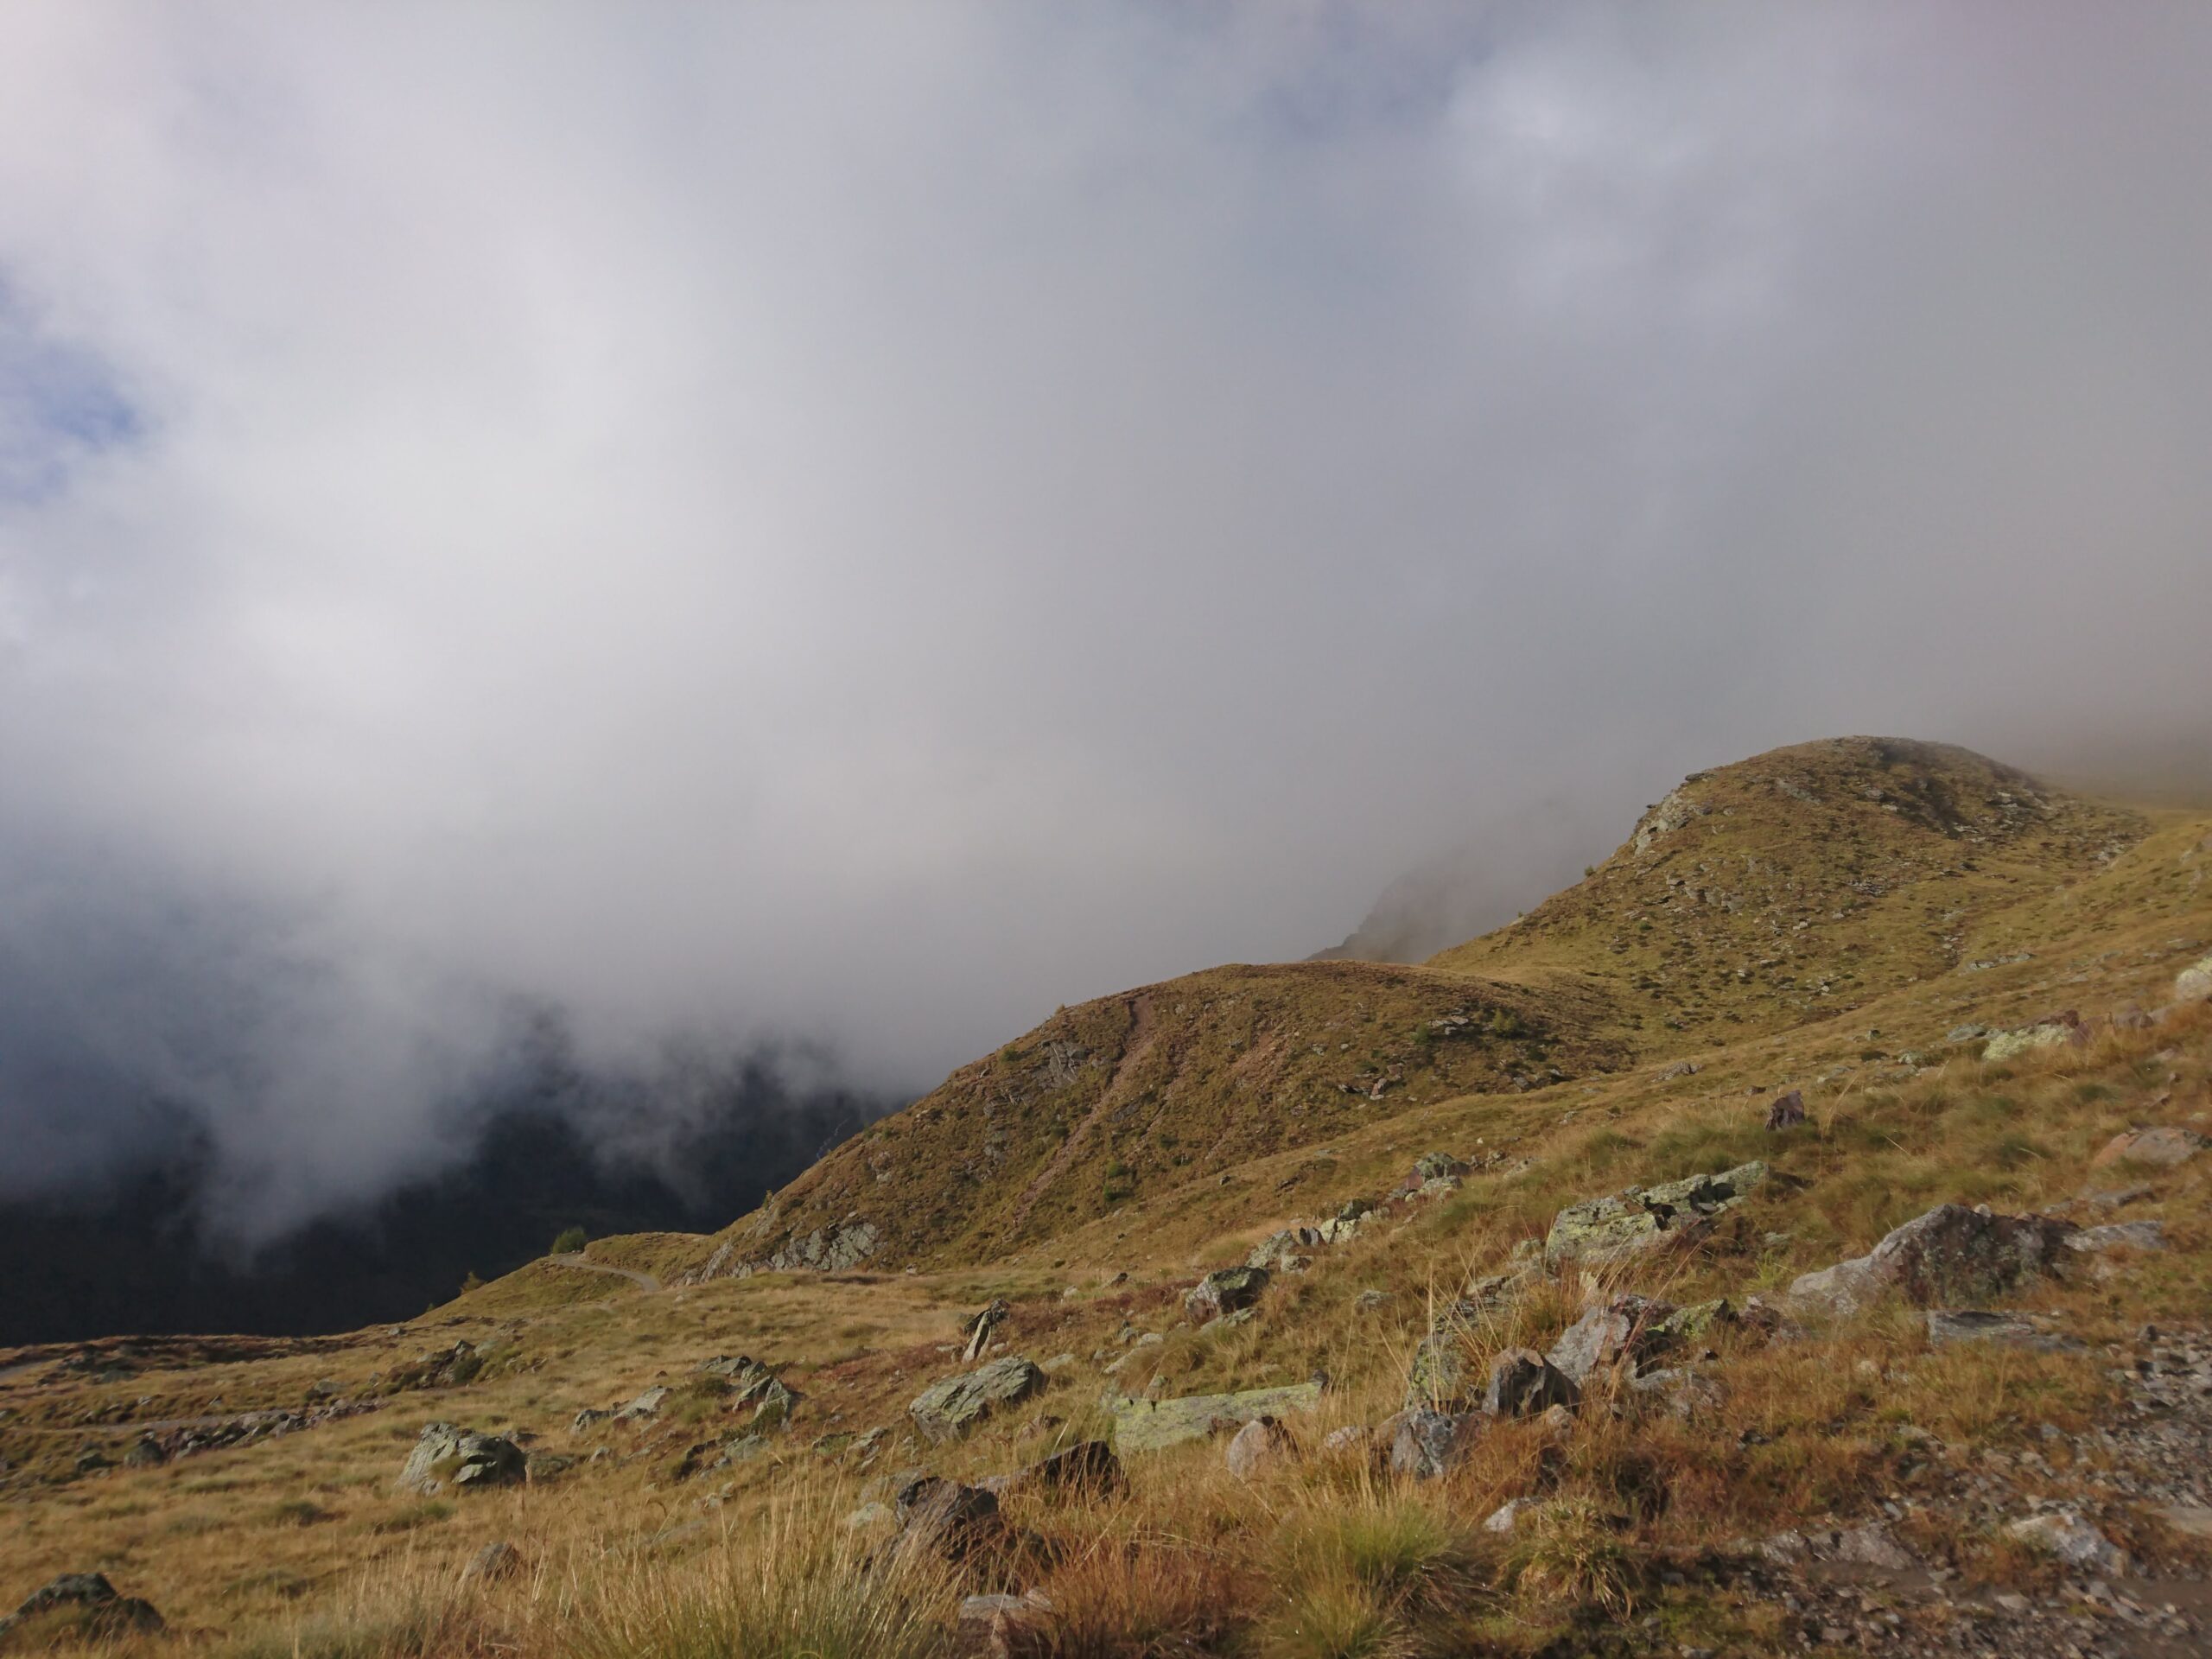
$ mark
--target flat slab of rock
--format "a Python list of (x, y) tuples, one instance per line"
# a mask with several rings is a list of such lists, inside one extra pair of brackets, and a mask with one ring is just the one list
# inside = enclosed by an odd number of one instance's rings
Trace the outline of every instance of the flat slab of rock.
[(1643, 1253), (1709, 1224), (1713, 1218), (1736, 1206), (1769, 1176), (1767, 1165), (1755, 1161), (1710, 1175), (1700, 1175), (1648, 1188), (1637, 1187), (1567, 1207), (1557, 1214), (1545, 1242), (1542, 1255), (1547, 1268), (1554, 1269), (1572, 1260), (1597, 1264)]
[(2119, 1576), (2133, 1570), (2129, 1557), (2096, 1529), (2069, 1512), (2054, 1512), (2014, 1522), (2005, 1529), (2014, 1538), (2051, 1554), (2070, 1566), (2107, 1575)]
[(1993, 1300), (2056, 1270), (2068, 1238), (2075, 1230), (2071, 1223), (2039, 1216), (1999, 1216), (1948, 1203), (1899, 1227), (1885, 1236), (1869, 1255), (1800, 1276), (1789, 1287), (1789, 1301), (1845, 1315), (1853, 1313), (1891, 1290), (1922, 1306), (1942, 1304), (1972, 1306)]
[(2084, 1229), (2069, 1236), (2065, 1242), (2069, 1249), (2084, 1254), (2101, 1254), (2118, 1249), (2158, 1251), (2167, 1248), (2163, 1223), (2153, 1218), (2104, 1224)]
[(2104, 1167), (2121, 1161), (2167, 1168), (2179, 1164), (2204, 1149), (2212, 1141), (2200, 1132), (2180, 1126), (2159, 1126), (2122, 1132), (2107, 1143), (2092, 1160), (2092, 1167)]
[(1969, 1343), (1988, 1344), (2045, 1352), (2075, 1351), (2085, 1345), (2080, 1340), (2052, 1331), (2028, 1316), (1989, 1311), (1933, 1309), (1925, 1315), (1930, 1344), (1938, 1347)]
[(1024, 1357), (1010, 1356), (932, 1385), (910, 1403), (909, 1413), (918, 1432), (932, 1442), (940, 1444), (960, 1438), (998, 1411), (1027, 1399), (1045, 1385), (1043, 1371)]
[(1240, 1427), (1262, 1415), (1281, 1416), (1293, 1412), (1311, 1412), (1319, 1405), (1322, 1389), (1318, 1381), (1281, 1387), (1153, 1401), (1124, 1397), (1111, 1402), (1114, 1447), (1122, 1453), (1155, 1450)]

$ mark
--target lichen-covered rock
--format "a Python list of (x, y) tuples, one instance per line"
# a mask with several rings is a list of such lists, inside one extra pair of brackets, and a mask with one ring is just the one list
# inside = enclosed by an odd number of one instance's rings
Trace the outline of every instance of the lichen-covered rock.
[(1158, 1449), (1243, 1425), (1259, 1416), (1313, 1411), (1319, 1405), (1322, 1391), (1319, 1381), (1226, 1394), (1187, 1396), (1154, 1401), (1123, 1397), (1109, 1402), (1114, 1422), (1113, 1446), (1122, 1454)]
[(1254, 1249), (1247, 1257), (1246, 1267), (1279, 1272), (1301, 1272), (1311, 1264), (1311, 1252), (1325, 1247), (1328, 1242), (1318, 1228), (1300, 1226), (1278, 1231)]
[(654, 1386), (647, 1389), (615, 1411), (614, 1415), (619, 1421), (647, 1421), (658, 1415), (672, 1390), (664, 1386)]
[(1200, 1324), (1255, 1305), (1272, 1276), (1264, 1267), (1243, 1266), (1212, 1271), (1185, 1296), (1185, 1311), (1194, 1322)]
[(2029, 1316), (1990, 1311), (1930, 1309), (1925, 1316), (1930, 1344), (1940, 1347), (1967, 1343), (1986, 1344), (2047, 1352), (2078, 1350), (2083, 1345), (2079, 1339), (2052, 1331)]
[(2086, 1041), (2088, 1033), (2075, 1013), (2069, 1011), (2039, 1020), (2027, 1027), (1991, 1034), (1985, 1046), (1982, 1057), (1986, 1062), (1996, 1063), (2012, 1059), (2042, 1048), (2068, 1046)]
[(1405, 1399), (1406, 1407), (1449, 1412), (1465, 1410), (1474, 1403), (1478, 1384), (1467, 1362), (1466, 1343), (1459, 1332), (1447, 1325), (1425, 1337), (1415, 1349), (1409, 1371)]
[(1726, 1392), (1719, 1382), (1687, 1366), (1644, 1371), (1631, 1378), (1629, 1385), (1633, 1395), (1658, 1401), (1671, 1415), (1685, 1419), (1717, 1409), (1726, 1402)]
[(1716, 1217), (1738, 1205), (1769, 1176), (1768, 1166), (1755, 1160), (1715, 1174), (1697, 1176), (1648, 1188), (1637, 1187), (1567, 1207), (1557, 1214), (1542, 1249), (1545, 1266), (1554, 1270), (1571, 1260), (1595, 1264), (1633, 1255), (1696, 1232)]
[(1999, 1216), (1948, 1203), (1899, 1227), (1885, 1236), (1868, 1255), (1800, 1276), (1790, 1287), (1789, 1299), (1798, 1305), (1847, 1315), (1890, 1290), (1920, 1306), (1979, 1306), (2056, 1268), (2074, 1224), (2042, 1216)]
[(398, 1488), (427, 1495), (444, 1490), (478, 1490), (519, 1482), (526, 1478), (526, 1459), (521, 1449), (508, 1439), (463, 1429), (448, 1422), (425, 1425), (397, 1479)]
[(932, 1442), (942, 1443), (960, 1438), (1000, 1409), (1027, 1399), (1045, 1385), (1043, 1371), (1024, 1357), (1010, 1356), (932, 1385), (913, 1401), (908, 1409), (918, 1432)]
[(2154, 1218), (2091, 1226), (2069, 1236), (2065, 1242), (2068, 1248), (2078, 1253), (2094, 1255), (2120, 1249), (2150, 1252), (2163, 1250), (2167, 1247), (2163, 1222)]
[(1498, 1356), (1493, 1364), (1484, 1399), (1484, 1409), (1494, 1417), (1533, 1416), (1555, 1407), (1573, 1408), (1580, 1401), (1580, 1389), (1573, 1381), (1533, 1349), (1510, 1349)]
[(2045, 1551), (2069, 1566), (2110, 1576), (2125, 1575), (2133, 1569), (2129, 1557), (2096, 1529), (2070, 1512), (2060, 1511), (2031, 1517), (2012, 1524), (2007, 1529), (2011, 1535), (2032, 1547)]

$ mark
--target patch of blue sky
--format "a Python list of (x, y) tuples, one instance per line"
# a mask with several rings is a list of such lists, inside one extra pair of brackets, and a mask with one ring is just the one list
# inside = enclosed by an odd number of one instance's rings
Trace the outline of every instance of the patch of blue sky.
[(142, 440), (145, 431), (144, 417), (125, 394), (113, 369), (97, 353), (44, 330), (34, 311), (20, 301), (0, 272), (0, 509), (45, 501), (65, 488), (73, 472), (88, 458)]

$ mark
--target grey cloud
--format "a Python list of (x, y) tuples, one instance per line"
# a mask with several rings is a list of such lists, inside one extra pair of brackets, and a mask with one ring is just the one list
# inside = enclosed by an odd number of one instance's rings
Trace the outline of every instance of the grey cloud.
[[(2198, 289), (2212, 244), (2201, 9), (1488, 7), (215, 8), (52, 4), (0, 21), (0, 375), (58, 361), (129, 415), (61, 442), (54, 397), (0, 399), (0, 468), (39, 442), (42, 483), (0, 499), (0, 893), (20, 941), (11, 984), (90, 988), (38, 1029), (105, 1075), (162, 1074), (180, 1027), (223, 1052), (172, 1085), (217, 1102), (220, 1134), (314, 1194), (417, 1156), (429, 1102), (467, 1083), (516, 998), (567, 1008), (585, 1050), (627, 1065), (680, 1031), (804, 1034), (872, 1083), (916, 1085), (1067, 1001), (1215, 960), (1299, 956), (1341, 935), (1386, 881), (1491, 824), (1514, 882), (1601, 854), (1638, 805), (1689, 768), (1835, 730), (1957, 739), (2031, 762), (2201, 733), (2201, 632), (2212, 600), (2212, 345)], [(223, 957), (249, 990), (217, 995), (177, 906), (283, 941)], [(72, 1115), (22, 1069), (1, 1071), (0, 1121), (42, 1146)], [(140, 990), (107, 996), (94, 941), (139, 934)], [(53, 847), (92, 848), (120, 877), (56, 882)]]

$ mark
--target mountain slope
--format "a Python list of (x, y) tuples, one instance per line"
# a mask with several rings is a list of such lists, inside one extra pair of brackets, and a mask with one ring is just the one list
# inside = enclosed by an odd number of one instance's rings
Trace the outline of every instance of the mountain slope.
[(1600, 995), (1585, 988), (1492, 986), (1472, 977), (1377, 964), (1313, 963), (1219, 968), (1065, 1009), (998, 1052), (961, 1069), (931, 1095), (838, 1147), (726, 1237), (716, 1273), (766, 1262), (812, 1236), (847, 1229), (841, 1245), (802, 1260), (849, 1264), (982, 1260), (1105, 1213), (1135, 1196), (1213, 1177), (1255, 1156), (1338, 1135), (1348, 1126), (1456, 1093), (1500, 1091), (1617, 1068), (1629, 1053), (1596, 1033), (1614, 1021)]
[(1828, 1016), (1911, 982), (1948, 972), (1972, 960), (1978, 934), (1999, 912), (2087, 879), (2150, 832), (2141, 814), (2081, 799), (1962, 748), (1900, 740), (1853, 737), (1785, 747), (1690, 778), (1645, 812), (1627, 842), (1586, 878), (1507, 926), (1431, 958), (1431, 968), (1536, 985), (1604, 983), (1632, 1014), (1621, 1036), (1661, 1053)]

